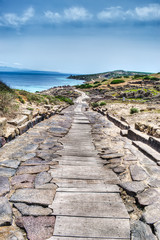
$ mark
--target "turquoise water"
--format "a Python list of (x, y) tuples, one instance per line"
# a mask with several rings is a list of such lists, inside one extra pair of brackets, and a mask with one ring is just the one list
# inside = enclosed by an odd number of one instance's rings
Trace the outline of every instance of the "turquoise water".
[(12, 88), (18, 89), (22, 89), (27, 91), (32, 92), (40, 91), (48, 89), (52, 87), (63, 86), (68, 85), (72, 86), (83, 83), (84, 82), (80, 80), (68, 79), (66, 78), (70, 75), (65, 74), (48, 72), (0, 72), (0, 79)]

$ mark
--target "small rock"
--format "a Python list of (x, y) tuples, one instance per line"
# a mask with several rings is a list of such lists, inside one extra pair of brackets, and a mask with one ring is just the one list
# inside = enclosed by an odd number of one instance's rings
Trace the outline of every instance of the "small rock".
[(117, 153), (113, 154), (107, 154), (101, 155), (102, 160), (103, 159), (107, 159), (108, 160), (114, 158), (120, 158), (124, 156), (121, 154), (117, 154), (119, 153), (115, 154)]
[(33, 240), (42, 240), (50, 238), (53, 234), (55, 222), (55, 217), (53, 216), (44, 216), (40, 217), (26, 216), (27, 217), (22, 217), (22, 223), (27, 233), (27, 235), (28, 239)]
[(14, 206), (20, 211), (22, 215), (26, 215), (30, 216), (28, 215), (37, 216), (43, 216), (50, 215), (52, 212), (53, 211), (49, 208), (45, 208), (41, 206), (32, 205), (28, 205), (23, 203), (14, 203)]
[(132, 213), (134, 210), (134, 208), (129, 204), (127, 204), (125, 205), (128, 212), (128, 213)]
[(51, 175), (47, 172), (42, 172), (38, 174), (37, 175), (35, 179), (35, 186), (40, 185), (42, 185), (51, 181), (52, 179)]
[(158, 193), (155, 189), (151, 188), (149, 189), (148, 189), (145, 191), (141, 193), (137, 194), (137, 196), (136, 196), (138, 200), (138, 202), (142, 205), (146, 206), (152, 204), (160, 199), (160, 196), (159, 191)]
[(153, 234), (151, 229), (149, 225), (147, 225), (141, 221), (135, 221), (135, 222), (131, 224), (131, 239), (134, 240), (156, 240), (156, 238), (154, 234)]
[(57, 191), (53, 190), (41, 189), (42, 190), (36, 189), (18, 189), (12, 196), (10, 200), (10, 201), (15, 202), (21, 202), (31, 204), (37, 204), (46, 206), (52, 204), (53, 198), (54, 200), (55, 192)]
[(10, 191), (10, 185), (9, 181), (7, 177), (0, 176), (0, 195), (1, 197), (4, 193), (5, 194)]
[(121, 187), (130, 194), (136, 194), (144, 191), (144, 190), (146, 186), (144, 183), (140, 182), (134, 182), (136, 181), (132, 182), (132, 181), (130, 182), (125, 182), (120, 184), (120, 188)]
[(154, 203), (150, 205), (146, 207), (145, 206), (145, 211), (144, 211), (142, 216), (146, 223), (151, 224), (153, 224), (157, 222), (158, 221), (160, 221), (160, 203)]
[(30, 174), (39, 173), (44, 171), (48, 171), (49, 170), (49, 166), (47, 165), (41, 165), (43, 166), (37, 165), (39, 166), (20, 166), (17, 172), (17, 174), (21, 175), (22, 174)]
[(132, 179), (135, 181), (141, 181), (145, 180), (148, 176), (146, 172), (141, 166), (135, 165), (131, 165), (130, 167), (130, 171)]
[(121, 166), (114, 168), (113, 171), (118, 174), (123, 173), (126, 169), (126, 167), (122, 166)]
[(8, 200), (6, 197), (0, 197), (0, 226), (9, 225), (12, 223), (12, 210)]

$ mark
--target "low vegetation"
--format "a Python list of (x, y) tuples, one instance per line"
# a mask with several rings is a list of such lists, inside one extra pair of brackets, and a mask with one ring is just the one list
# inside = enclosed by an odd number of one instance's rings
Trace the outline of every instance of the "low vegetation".
[(140, 111), (136, 108), (132, 107), (130, 110), (130, 114), (138, 113)]
[(112, 80), (110, 84), (118, 84), (126, 82), (124, 81), (126, 80), (119, 79), (116, 79)]

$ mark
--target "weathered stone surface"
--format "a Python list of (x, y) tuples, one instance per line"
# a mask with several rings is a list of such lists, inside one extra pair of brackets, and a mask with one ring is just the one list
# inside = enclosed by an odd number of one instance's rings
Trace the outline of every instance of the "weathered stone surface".
[(136, 161), (137, 159), (137, 157), (133, 155), (129, 154), (131, 155), (126, 155), (128, 156), (124, 157), (124, 161)]
[(26, 215), (39, 216), (43, 216), (50, 215), (52, 212), (53, 211), (49, 208), (45, 208), (41, 206), (33, 205), (28, 205), (24, 203), (14, 203), (14, 206), (20, 211), (22, 215)]
[(14, 190), (18, 189), (27, 188), (34, 188), (34, 184), (30, 182), (25, 182), (23, 183), (15, 184), (13, 187)]
[(52, 152), (46, 151), (41, 151), (41, 150), (37, 152), (37, 157), (38, 157), (44, 160), (50, 161), (55, 158), (57, 158), (61, 155), (56, 154)]
[(141, 182), (137, 182), (133, 181), (134, 182), (125, 182), (120, 184), (121, 187), (129, 193), (132, 194), (136, 194), (141, 192), (144, 191), (144, 190), (146, 186), (145, 184)]
[(8, 123), (14, 125), (14, 126), (18, 126), (22, 124), (28, 120), (28, 117), (26, 116), (21, 116), (21, 117), (8, 121)]
[(37, 147), (38, 149), (38, 144), (29, 144), (23, 149), (26, 153), (30, 153), (36, 151)]
[(12, 212), (11, 207), (9, 203), (7, 198), (5, 197), (0, 197), (0, 226), (2, 226), (6, 225), (11, 224), (12, 220)]
[(28, 166), (43, 165), (48, 165), (53, 166), (54, 165), (58, 165), (59, 162), (57, 161), (46, 161), (39, 158), (35, 158), (28, 160), (21, 164), (21, 166)]
[(152, 232), (151, 227), (150, 229), (149, 225), (147, 225), (144, 223), (140, 221), (136, 221), (132, 224), (131, 225), (131, 239), (134, 240), (156, 240), (156, 238), (154, 234)]
[(0, 170), (0, 175), (3, 176), (10, 177), (14, 175), (16, 171), (15, 169), (1, 167)]
[(35, 175), (27, 174), (21, 174), (23, 175), (19, 175), (12, 177), (11, 182), (12, 185), (23, 183), (27, 182), (31, 182), (32, 183), (34, 181), (35, 177)]
[(49, 170), (49, 166), (47, 165), (42, 165), (44, 166), (37, 165), (39, 166), (22, 166), (18, 169), (17, 174), (27, 174), (32, 173), (30, 174), (39, 173), (44, 171), (48, 171)]
[(149, 186), (153, 187), (154, 188), (160, 188), (160, 179), (152, 178), (150, 178), (149, 181)]
[(160, 222), (158, 222), (154, 224), (154, 227), (156, 235), (158, 239), (159, 240), (160, 240)]
[(155, 189), (151, 188), (152, 189), (147, 189), (147, 190), (141, 193), (137, 194), (137, 198), (139, 203), (142, 205), (146, 206), (152, 204), (160, 199), (160, 196), (159, 191), (158, 193)]
[(123, 166), (119, 166), (115, 168), (114, 167), (113, 171), (118, 174), (123, 173), (126, 169), (127, 168)]
[(132, 179), (135, 181), (140, 181), (145, 180), (148, 176), (146, 172), (141, 166), (135, 165), (131, 165), (130, 167), (130, 171)]
[(10, 185), (9, 181), (7, 177), (0, 176), (0, 195), (1, 197), (4, 193), (5, 194), (10, 191)]
[(10, 201), (15, 202), (20, 202), (32, 204), (37, 204), (46, 206), (52, 204), (53, 199), (56, 191), (54, 190), (48, 190), (40, 189), (42, 190), (36, 189), (18, 189), (12, 196), (10, 200)]
[(5, 160), (7, 161), (0, 162), (0, 166), (2, 166), (12, 168), (17, 169), (20, 163), (20, 161), (16, 160)]
[(43, 240), (49, 238), (53, 235), (55, 221), (55, 217), (53, 216), (46, 216), (38, 217), (28, 216), (30, 217), (25, 216), (27, 217), (22, 217), (22, 224), (26, 230), (28, 239), (33, 240)]
[(27, 154), (26, 154), (22, 157), (19, 159), (22, 161), (26, 161), (35, 157), (36, 155), (36, 153), (29, 153)]
[(35, 179), (35, 186), (42, 185), (51, 181), (52, 177), (51, 176), (48, 172), (42, 172), (38, 174), (37, 175)]
[(52, 183), (45, 183), (47, 184), (40, 185), (36, 185), (35, 188), (40, 189), (49, 189), (56, 190), (58, 186), (56, 184)]
[(145, 206), (145, 210), (142, 215), (142, 216), (146, 223), (150, 224), (157, 223), (155, 222), (160, 221), (160, 203), (154, 203), (150, 205), (146, 207)]

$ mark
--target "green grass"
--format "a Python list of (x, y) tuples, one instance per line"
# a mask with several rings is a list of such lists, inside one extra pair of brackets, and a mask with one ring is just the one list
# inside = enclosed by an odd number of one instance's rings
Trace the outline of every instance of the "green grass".
[(96, 103), (92, 103), (92, 107), (98, 107), (99, 106), (98, 102), (94, 102)]
[(64, 96), (59, 95), (55, 97), (61, 101), (63, 101), (71, 105), (75, 104), (72, 102), (74, 101), (69, 98)]
[(130, 110), (130, 114), (138, 113), (140, 111), (136, 108), (133, 108), (133, 106)]
[(119, 79), (116, 79), (112, 80), (110, 84), (118, 84), (126, 82), (124, 81), (126, 80)]
[(102, 106), (106, 105), (106, 102), (102, 101), (101, 103), (100, 101), (100, 106)]

